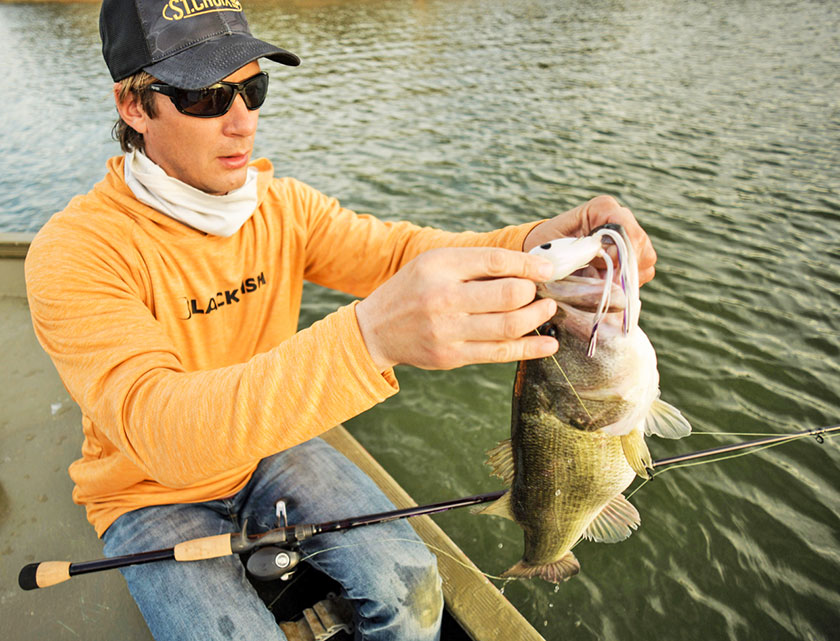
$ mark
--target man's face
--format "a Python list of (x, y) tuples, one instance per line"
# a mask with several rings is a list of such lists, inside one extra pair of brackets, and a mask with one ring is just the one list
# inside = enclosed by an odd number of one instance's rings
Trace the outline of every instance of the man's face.
[[(259, 110), (249, 111), (246, 107), (242, 95), (237, 95), (229, 111), (224, 115), (214, 118), (199, 118), (180, 113), (167, 96), (155, 94), (157, 115), (154, 119), (144, 119), (146, 131), (142, 132), (144, 137), (146, 155), (161, 167), (168, 175), (210, 194), (221, 195), (242, 186), (247, 178), (247, 166), (252, 152), (259, 114)], [(240, 82), (260, 72), (259, 62), (253, 61), (224, 79), (231, 82)]]

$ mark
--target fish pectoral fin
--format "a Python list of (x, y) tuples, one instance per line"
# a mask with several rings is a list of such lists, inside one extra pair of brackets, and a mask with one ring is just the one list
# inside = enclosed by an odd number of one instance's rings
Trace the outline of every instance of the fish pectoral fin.
[(638, 511), (622, 494), (618, 494), (604, 507), (599, 515), (592, 521), (583, 534), (585, 538), (596, 542), (615, 543), (623, 540), (629, 537), (633, 530), (637, 529), (640, 523), (640, 517)]
[(644, 439), (644, 435), (640, 429), (635, 429), (629, 433), (621, 436), (620, 440), (625, 457), (628, 463), (635, 473), (639, 476), (646, 479), (651, 478), (647, 470), (653, 467), (652, 459), (649, 451)]
[(691, 434), (691, 426), (678, 409), (671, 405), (657, 398), (652, 405), (647, 417), (645, 418), (644, 429), (646, 435), (654, 434), (663, 438), (676, 439), (682, 438)]
[(485, 507), (480, 506), (470, 509), (473, 514), (483, 514), (503, 517), (514, 521), (511, 504), (511, 492), (508, 491), (498, 499)]
[(509, 485), (513, 484), (514, 472), (514, 466), (511, 439), (505, 439), (492, 449), (487, 452), (488, 457), (486, 462), (492, 469), (494, 475), (500, 478)]
[(533, 565), (521, 560), (501, 575), (505, 578), (529, 578), (538, 577), (554, 583), (560, 583), (569, 579), (580, 571), (580, 565), (578, 561), (571, 551), (569, 551), (557, 561), (551, 563), (539, 565), (540, 564)]

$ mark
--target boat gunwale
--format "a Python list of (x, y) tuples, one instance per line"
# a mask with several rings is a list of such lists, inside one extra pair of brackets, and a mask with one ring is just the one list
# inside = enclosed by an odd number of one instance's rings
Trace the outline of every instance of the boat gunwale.
[(36, 233), (28, 232), (0, 232), (0, 258), (24, 258)]

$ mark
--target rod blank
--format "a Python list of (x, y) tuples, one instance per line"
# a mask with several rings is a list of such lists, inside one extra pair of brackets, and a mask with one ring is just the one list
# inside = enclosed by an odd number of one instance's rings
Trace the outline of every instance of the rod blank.
[(813, 429), (790, 434), (778, 435), (752, 441), (731, 444), (685, 454), (654, 461), (651, 467), (658, 468), (684, 462), (755, 447), (793, 440), (807, 436), (813, 436), (819, 438), (823, 435), (840, 430), (840, 424), (835, 426)]
[(139, 564), (174, 559), (174, 548), (170, 548), (134, 554), (119, 556), (90, 561), (72, 563), (63, 561), (52, 561), (28, 564), (19, 572), (19, 586), (25, 590), (30, 590), (47, 587), (63, 582), (76, 575), (101, 571)]

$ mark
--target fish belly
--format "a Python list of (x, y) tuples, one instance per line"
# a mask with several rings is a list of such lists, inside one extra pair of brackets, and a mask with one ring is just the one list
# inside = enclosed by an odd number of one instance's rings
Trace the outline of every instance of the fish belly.
[(549, 414), (521, 414), (518, 428), (511, 437), (515, 468), (511, 499), (513, 517), (524, 531), (524, 562), (529, 565), (542, 565), (555, 562), (564, 556), (579, 539), (588, 526), (610, 500), (629, 486), (635, 475), (625, 458), (619, 437), (575, 429)]

